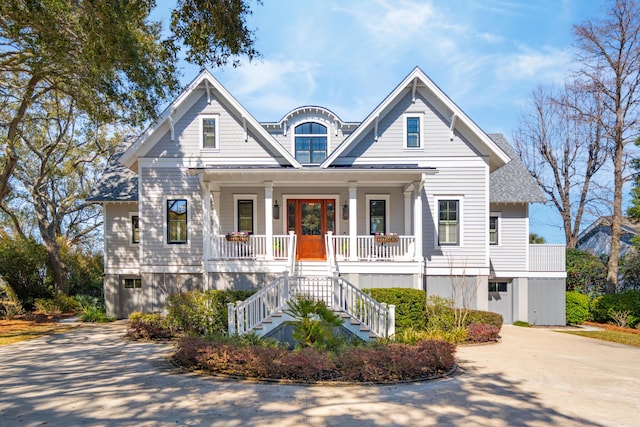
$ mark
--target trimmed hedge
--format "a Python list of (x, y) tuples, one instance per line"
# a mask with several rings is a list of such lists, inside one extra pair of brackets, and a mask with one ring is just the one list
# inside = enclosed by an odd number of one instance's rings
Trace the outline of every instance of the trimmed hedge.
[(566, 292), (566, 324), (580, 324), (589, 319), (590, 311), (589, 312), (590, 299), (588, 295), (575, 291)]
[(203, 369), (209, 372), (266, 379), (284, 379), (307, 382), (322, 381), (388, 382), (421, 379), (446, 372), (452, 368), (455, 362), (455, 346), (446, 342), (431, 340), (421, 341), (415, 345), (391, 343), (386, 345), (353, 347), (345, 348), (336, 353), (323, 351), (310, 347), (291, 351), (279, 347), (255, 345), (247, 346), (239, 345), (232, 342), (217, 342), (213, 343), (198, 337), (184, 337), (178, 344), (173, 359), (176, 363), (189, 368)]
[(623, 312), (628, 311), (632, 318), (630, 324), (633, 327), (640, 322), (640, 290), (629, 290), (614, 294), (606, 294), (594, 299), (591, 303), (591, 311), (594, 321), (602, 323), (606, 323), (614, 321), (612, 314), (616, 312)]
[(371, 288), (362, 290), (378, 301), (383, 303), (395, 305), (396, 334), (404, 330), (409, 328), (418, 329), (426, 329), (426, 295), (423, 290), (404, 288)]
[(476, 323), (477, 324), (484, 324), (494, 326), (500, 330), (503, 324), (503, 315), (496, 313), (487, 311), (475, 310), (469, 310), (468, 316), (466, 320), (466, 326)]

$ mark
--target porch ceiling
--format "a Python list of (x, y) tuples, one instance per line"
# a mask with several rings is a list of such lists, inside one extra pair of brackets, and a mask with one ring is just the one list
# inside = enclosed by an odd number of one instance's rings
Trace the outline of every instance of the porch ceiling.
[(404, 167), (400, 168), (394, 168), (375, 166), (371, 166), (330, 169), (325, 169), (317, 167), (306, 167), (302, 169), (281, 168), (259, 167), (219, 167), (191, 168), (189, 173), (202, 176), (205, 181), (214, 181), (221, 184), (228, 182), (234, 185), (253, 185), (262, 184), (266, 181), (270, 181), (275, 185), (300, 186), (325, 186), (329, 184), (345, 185), (352, 181), (361, 184), (373, 183), (377, 185), (399, 185), (422, 180), (423, 173), (431, 175), (438, 172), (435, 168)]

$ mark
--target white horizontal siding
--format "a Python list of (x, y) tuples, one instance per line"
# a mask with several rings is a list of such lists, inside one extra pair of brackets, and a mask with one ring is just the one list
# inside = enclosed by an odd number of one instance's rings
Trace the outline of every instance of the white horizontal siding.
[(124, 269), (139, 269), (139, 244), (131, 244), (131, 231), (130, 212), (138, 212), (138, 203), (104, 203), (105, 238), (105, 271), (116, 271)]
[[(140, 183), (140, 214), (142, 254), (142, 266), (160, 266), (171, 265), (194, 266), (202, 265), (203, 241), (202, 232), (203, 228), (202, 205), (198, 176), (190, 176), (186, 172), (176, 168), (141, 168)], [(188, 203), (188, 244), (166, 244), (166, 218), (164, 198), (182, 198), (187, 197)]]
[[(451, 141), (449, 124), (450, 118), (441, 116), (425, 97), (421, 93), (417, 92), (415, 102), (412, 102), (411, 90), (407, 90), (405, 94), (393, 107), (389, 112), (380, 118), (378, 125), (378, 138), (376, 142), (373, 129), (361, 137), (349, 151), (341, 156), (346, 158), (375, 159), (392, 157), (397, 158), (412, 158), (417, 156), (452, 157), (469, 157), (477, 155), (470, 144), (460, 138), (457, 133)], [(404, 145), (404, 113), (422, 113), (423, 149), (417, 149), (405, 150)], [(342, 163), (338, 159), (337, 163)]]
[(490, 255), (492, 267), (496, 272), (505, 271), (525, 271), (527, 263), (528, 225), (527, 206), (523, 204), (511, 205), (497, 204), (491, 206), (491, 213), (500, 213), (499, 227), (498, 231), (499, 235), (499, 245), (490, 245)]
[[(171, 140), (170, 131), (166, 132), (149, 152), (144, 156), (150, 158), (210, 157), (215, 159), (234, 158), (261, 159), (271, 159), (279, 157), (271, 147), (267, 148), (266, 144), (258, 141), (253, 133), (249, 132), (248, 138), (246, 142), (243, 121), (235, 115), (223, 104), (214, 97), (208, 105), (206, 94), (202, 94), (192, 107), (174, 125), (174, 141)], [(203, 114), (219, 115), (218, 127), (219, 150), (213, 152), (201, 151), (200, 146), (200, 116)]]
[[(423, 198), (423, 253), (427, 260), (427, 268), (449, 268), (453, 266), (457, 268), (487, 268), (488, 222), (487, 168), (486, 164), (473, 167), (438, 167), (438, 174), (425, 176), (424, 190), (427, 196)], [(445, 199), (462, 199), (461, 225), (459, 230), (462, 246), (437, 246), (438, 208), (436, 198)]]

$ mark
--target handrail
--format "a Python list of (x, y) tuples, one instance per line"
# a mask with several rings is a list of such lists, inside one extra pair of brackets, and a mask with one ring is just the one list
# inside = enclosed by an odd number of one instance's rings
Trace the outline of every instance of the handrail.
[(286, 271), (282, 277), (278, 278), (270, 284), (245, 300), (235, 303), (228, 303), (228, 332), (230, 336), (235, 334), (242, 335), (248, 333), (274, 313), (284, 308), (289, 298), (289, 277)]
[(390, 243), (378, 243), (375, 236), (368, 235), (364, 236), (360, 235), (356, 236), (356, 248), (350, 248), (350, 235), (333, 235), (329, 234), (326, 238), (331, 240), (331, 244), (327, 243), (327, 248), (331, 247), (336, 262), (351, 260), (352, 250), (357, 260), (408, 261), (415, 259), (415, 236), (409, 235), (403, 235), (397, 236), (397, 241)]
[(290, 277), (285, 274), (246, 300), (228, 304), (228, 329), (229, 335), (237, 334), (242, 335), (248, 333), (265, 320), (276, 312), (283, 309), (291, 298), (302, 295), (311, 297), (317, 300), (322, 300), (330, 308), (343, 311), (370, 328), (371, 332), (377, 336), (387, 338), (393, 336), (395, 332), (395, 306), (379, 302), (359, 289), (342, 277)]

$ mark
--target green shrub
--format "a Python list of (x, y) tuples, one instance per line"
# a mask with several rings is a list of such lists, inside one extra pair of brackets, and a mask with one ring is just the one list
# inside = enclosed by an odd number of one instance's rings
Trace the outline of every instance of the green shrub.
[(169, 339), (173, 337), (173, 335), (167, 323), (166, 319), (162, 314), (156, 313), (148, 313), (134, 312), (129, 315), (130, 324), (126, 334), (127, 338), (136, 339)]
[(503, 322), (503, 315), (496, 313), (487, 311), (475, 310), (470, 310), (466, 319), (466, 326), (474, 323), (478, 324), (482, 324), (491, 325), (498, 328), (498, 332), (502, 328)]
[(615, 294), (608, 294), (595, 298), (591, 303), (591, 313), (593, 318), (596, 322), (605, 323), (614, 321), (612, 315), (616, 312), (624, 312), (628, 311), (631, 317), (629, 323), (632, 327), (639, 323), (640, 319), (640, 290), (628, 290)]
[(396, 334), (408, 328), (421, 329), (426, 329), (426, 296), (423, 290), (404, 288), (371, 288), (363, 290), (376, 300), (383, 303), (395, 305)]
[(334, 328), (342, 325), (343, 321), (339, 314), (329, 309), (323, 301), (319, 300), (317, 301), (311, 298), (298, 296), (288, 302), (288, 308), (283, 312), (292, 316), (296, 320), (285, 322), (294, 326), (293, 337), (297, 342), (299, 346), (306, 347), (314, 347), (319, 349), (334, 348), (337, 346), (339, 341), (333, 332)]
[(0, 234), (0, 276), (13, 291), (26, 311), (34, 310), (34, 300), (54, 297), (53, 282), (47, 274), (47, 255), (43, 245), (39, 244), (33, 239), (13, 239), (5, 234)]
[(88, 307), (84, 308), (78, 318), (83, 322), (102, 323), (106, 323), (111, 322), (115, 320), (115, 318), (107, 316), (104, 306), (98, 305)]
[(35, 309), (46, 314), (67, 313), (77, 312), (80, 308), (79, 303), (74, 298), (74, 297), (61, 294), (57, 294), (52, 298), (41, 299), (39, 298), (34, 301)]
[(590, 313), (589, 308), (590, 300), (589, 296), (577, 291), (570, 291), (566, 293), (566, 324), (580, 324), (589, 319)]
[(566, 270), (567, 274), (566, 285), (566, 291), (579, 290), (590, 295), (599, 295), (602, 291), (606, 283), (607, 268), (602, 259), (588, 252), (575, 249), (567, 249), (566, 254)]
[(255, 293), (255, 291), (210, 290), (205, 292), (193, 291), (171, 295), (167, 299), (167, 320), (170, 327), (176, 331), (189, 335), (203, 335), (226, 334), (228, 329), (228, 312), (227, 303), (240, 301), (246, 299)]

